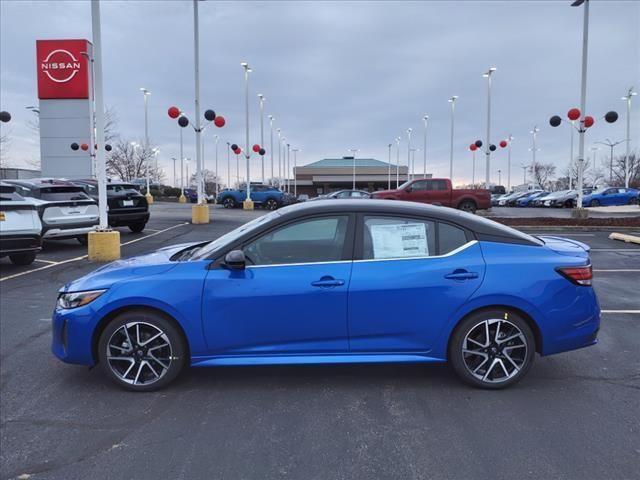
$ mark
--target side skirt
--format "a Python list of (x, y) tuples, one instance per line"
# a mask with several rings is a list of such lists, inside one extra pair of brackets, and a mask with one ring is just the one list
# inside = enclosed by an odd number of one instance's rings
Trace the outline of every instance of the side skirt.
[(312, 355), (280, 355), (258, 356), (204, 356), (192, 357), (190, 364), (194, 367), (227, 366), (256, 365), (302, 365), (368, 363), (439, 363), (446, 362), (445, 358), (432, 357), (420, 354), (402, 353), (404, 354), (330, 354), (324, 355), (320, 354)]

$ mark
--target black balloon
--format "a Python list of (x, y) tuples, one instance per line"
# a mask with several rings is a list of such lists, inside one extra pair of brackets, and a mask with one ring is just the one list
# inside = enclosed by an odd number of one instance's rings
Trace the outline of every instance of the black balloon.
[(0, 121), (5, 122), (5, 123), (10, 121), (11, 119), (11, 115), (9, 112), (5, 111), (1, 111), (0, 114)]
[(555, 115), (550, 118), (549, 123), (552, 127), (556, 127), (560, 125), (562, 120), (560, 116)]
[(492, 144), (491, 144), (489, 148), (491, 152), (492, 151), (495, 151), (497, 149), (496, 145)]
[(610, 123), (614, 123), (618, 118), (618, 113), (614, 111), (610, 111), (606, 113), (604, 119), (605, 117), (606, 122)]
[(216, 116), (215, 112), (213, 110), (209, 109), (204, 112), (204, 116), (206, 120), (211, 121), (215, 120)]
[(185, 127), (189, 125), (189, 121), (187, 117), (183, 116), (182, 116), (178, 118), (178, 123), (181, 127)]
[(258, 151), (259, 155), (264, 156), (266, 152), (267, 151), (263, 148), (260, 148), (259, 153)]
[(105, 150), (107, 151), (111, 151), (112, 150), (112, 146), (110, 144), (106, 144), (105, 146)]
[(481, 148), (483, 144), (484, 143), (480, 140), (477, 140), (475, 143), (475, 144), (477, 148)]
[(231, 150), (234, 151), (238, 149), (238, 145), (236, 144), (232, 144), (231, 146)]
[(71, 149), (75, 151), (77, 151), (79, 149), (79, 145), (75, 142), (71, 144)]

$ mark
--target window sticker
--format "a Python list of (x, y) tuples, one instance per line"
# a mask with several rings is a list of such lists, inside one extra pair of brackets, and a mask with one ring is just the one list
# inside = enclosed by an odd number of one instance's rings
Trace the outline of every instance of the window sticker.
[(374, 259), (397, 258), (403, 258), (429, 255), (427, 239), (427, 225), (423, 223), (402, 223), (404, 224), (370, 225), (370, 229), (373, 247)]

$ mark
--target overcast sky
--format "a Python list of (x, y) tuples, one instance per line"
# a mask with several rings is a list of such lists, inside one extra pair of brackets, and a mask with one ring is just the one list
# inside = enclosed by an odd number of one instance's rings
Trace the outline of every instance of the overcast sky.
[[(422, 116), (429, 114), (428, 171), (437, 176), (448, 176), (450, 119), (448, 97), (457, 95), (454, 149), (454, 179), (456, 183), (471, 179), (471, 157), (467, 146), (477, 138), (485, 139), (486, 81), (481, 75), (490, 65), (499, 68), (493, 77), (492, 142), (514, 134), (512, 181), (521, 179), (520, 165), (531, 161), (529, 130), (540, 125), (538, 161), (554, 162), (562, 172), (569, 159), (569, 128), (549, 128), (547, 118), (579, 104), (582, 8), (571, 8), (568, 1), (559, 1), (297, 2), (201, 2), (201, 102), (227, 118), (225, 129), (207, 129), (206, 166), (213, 169), (213, 133), (221, 134), (222, 141), (244, 143), (244, 94), (242, 60), (251, 64), (251, 142), (259, 142), (258, 93), (266, 95), (265, 114), (272, 114), (293, 146), (301, 149), (299, 164), (348, 154), (347, 148), (360, 148), (359, 156), (387, 160), (387, 146), (397, 135), (403, 135), (401, 162), (406, 162), (406, 128), (414, 128), (414, 144), (422, 149)], [(131, 140), (141, 139), (144, 129), (142, 86), (152, 91), (150, 99), (150, 136), (160, 150), (159, 162), (168, 168), (171, 182), (170, 158), (178, 155), (178, 126), (165, 115), (168, 106), (175, 104), (191, 115), (193, 111), (193, 17), (191, 1), (102, 1), (102, 17), (105, 101), (117, 111), (120, 135)], [(2, 129), (13, 137), (7, 159), (16, 166), (39, 156), (38, 138), (26, 127), (33, 115), (24, 106), (37, 105), (35, 47), (36, 39), (91, 38), (90, 2), (0, 1), (1, 109), (11, 111), (14, 120)], [(591, 1), (587, 113), (600, 117), (610, 109), (618, 110), (622, 118), (613, 126), (600, 119), (587, 135), (587, 146), (606, 138), (616, 141), (625, 138), (625, 104), (620, 98), (632, 84), (640, 90), (640, 1)], [(632, 121), (632, 148), (637, 148), (640, 137), (640, 97), (636, 97)], [(492, 176), (506, 172), (506, 150), (493, 155)], [(194, 133), (185, 129), (185, 156), (195, 158)], [(416, 162), (422, 171), (422, 152), (418, 152)], [(479, 161), (476, 178), (485, 177)], [(226, 158), (221, 142), (220, 158)], [(265, 119), (267, 149), (268, 123)]]

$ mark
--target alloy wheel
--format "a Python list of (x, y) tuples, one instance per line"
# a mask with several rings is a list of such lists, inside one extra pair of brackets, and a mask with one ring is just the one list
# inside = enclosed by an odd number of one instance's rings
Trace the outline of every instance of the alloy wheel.
[(131, 322), (123, 325), (112, 334), (106, 346), (106, 356), (110, 369), (121, 381), (133, 385), (150, 385), (161, 379), (169, 369), (172, 359), (172, 349), (170, 341), (166, 333), (156, 326), (145, 322)]
[(471, 328), (465, 337), (462, 346), (462, 355), (464, 364), (468, 371), (478, 380), (489, 383), (498, 383), (506, 381), (517, 375), (525, 365), (527, 358), (527, 342), (524, 334), (516, 325), (506, 320), (496, 319), (487, 319), (477, 324)]

